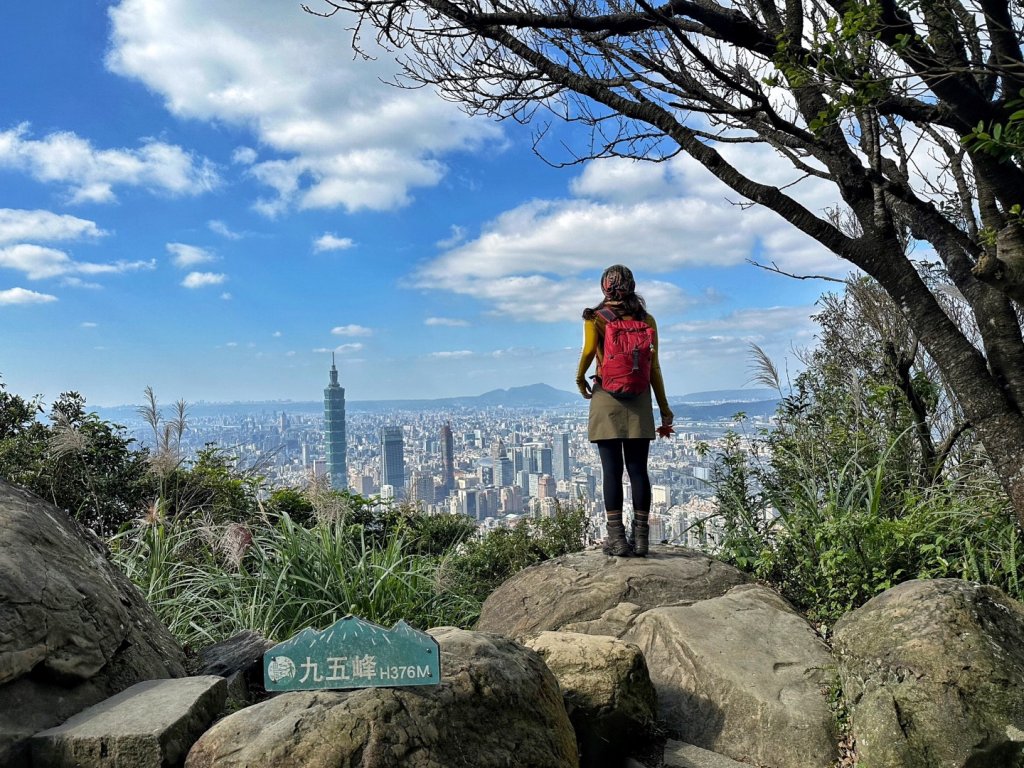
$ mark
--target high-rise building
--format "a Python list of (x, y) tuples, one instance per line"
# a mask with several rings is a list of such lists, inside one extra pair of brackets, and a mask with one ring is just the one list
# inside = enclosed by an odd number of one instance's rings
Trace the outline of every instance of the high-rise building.
[(538, 491), (537, 495), (541, 498), (554, 498), (556, 495), (556, 480), (550, 475), (544, 474), (539, 477), (538, 484)]
[(506, 448), (504, 443), (500, 437), (495, 437), (491, 443), (491, 457), (493, 466), (497, 466), (497, 464), (501, 459), (506, 457)]
[(425, 504), (433, 504), (435, 501), (435, 489), (433, 476), (427, 472), (413, 472), (410, 479), (410, 500), (413, 502), (421, 502)]
[(480, 486), (484, 487), (493, 485), (495, 475), (493, 466), (481, 465), (478, 468), (478, 478)]
[(514, 474), (512, 461), (506, 457), (501, 457), (494, 466), (494, 485), (498, 487), (510, 486), (514, 484)]
[(403, 498), (405, 487), (404, 444), (403, 429), (399, 426), (386, 426), (381, 429), (381, 471), (382, 485), (389, 485), (394, 487), (394, 498)]
[(535, 449), (536, 463), (536, 471), (541, 474), (546, 474), (551, 475), (553, 472), (552, 449), (542, 446)]
[(339, 384), (337, 368), (332, 354), (332, 365), (330, 371), (330, 382), (324, 391), (324, 406), (327, 458), (327, 467), (332, 489), (343, 490), (347, 488), (347, 462), (345, 404), (345, 390)]
[(555, 435), (553, 454), (552, 458), (553, 468), (553, 475), (556, 481), (566, 481), (571, 479), (572, 475), (572, 467), (569, 452), (569, 445), (570, 437), (568, 432), (562, 432)]
[(454, 466), (454, 441), (450, 423), (446, 422), (441, 429), (442, 484), (444, 489), (444, 493), (450, 493), (455, 489)]

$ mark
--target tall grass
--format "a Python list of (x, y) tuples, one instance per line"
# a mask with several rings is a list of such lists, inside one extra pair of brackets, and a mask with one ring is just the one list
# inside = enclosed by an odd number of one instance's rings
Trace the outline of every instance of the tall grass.
[(323, 628), (349, 613), (389, 627), (401, 618), (418, 629), (444, 625), (469, 627), (477, 620), (483, 599), (518, 569), (584, 547), (588, 519), (581, 509), (562, 510), (553, 519), (527, 520), (516, 528), (495, 530), (480, 538), (466, 539), (465, 519), (442, 519), (385, 509), (373, 520), (348, 513), (298, 522), (286, 512), (263, 513), (246, 522), (215, 523), (195, 516), (183, 516), (168, 522), (151, 518), (149, 522), (121, 532), (109, 542), (115, 561), (141, 589), (161, 619), (186, 647), (200, 647), (250, 628), (273, 640), (287, 639), (306, 627)]
[(253, 629), (273, 640), (284, 640), (306, 627), (323, 627), (350, 613), (388, 627), (401, 618), (420, 629), (443, 624), (466, 625), (476, 614), (480, 606), (454, 592), (439, 588), (436, 576), (440, 560), (411, 553), (407, 542), (397, 537), (380, 544), (369, 543), (356, 526), (347, 526), (343, 520), (319, 522), (308, 528), (296, 524), (286, 513), (271, 518), (263, 517), (244, 525), (217, 526), (192, 520), (147, 526), (120, 533), (111, 543), (116, 562), (140, 587), (164, 623), (187, 646), (199, 646), (228, 637), (244, 629)]

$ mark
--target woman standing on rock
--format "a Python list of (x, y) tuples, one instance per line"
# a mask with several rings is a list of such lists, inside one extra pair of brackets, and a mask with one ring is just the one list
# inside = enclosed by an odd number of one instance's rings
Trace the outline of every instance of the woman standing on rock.
[[(576, 379), (581, 395), (590, 401), (589, 420), (589, 440), (597, 445), (603, 472), (603, 493), (606, 510), (608, 536), (603, 548), (607, 554), (618, 556), (644, 556), (648, 553), (651, 488), (647, 466), (650, 444), (656, 433), (665, 437), (672, 433), (673, 414), (668, 405), (657, 353), (657, 328), (654, 318), (647, 311), (643, 298), (636, 293), (632, 272), (625, 266), (613, 265), (602, 273), (601, 286), (604, 298), (596, 307), (584, 309), (584, 342)], [(627, 542), (622, 517), (624, 495), (622, 481), (624, 468), (630, 479), (633, 504), (633, 520), (631, 540)], [(652, 387), (660, 410), (661, 426), (655, 429), (651, 396)], [(586, 373), (596, 356), (597, 366), (592, 385), (588, 383)]]

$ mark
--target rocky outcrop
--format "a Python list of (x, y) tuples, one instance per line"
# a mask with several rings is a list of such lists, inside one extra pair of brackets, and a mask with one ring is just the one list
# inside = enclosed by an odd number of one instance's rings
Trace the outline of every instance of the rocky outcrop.
[(612, 558), (592, 550), (562, 557), (524, 570), (500, 586), (485, 602), (478, 626), (526, 640), (544, 630), (609, 635), (637, 645), (642, 650), (657, 693), (659, 718), (669, 733), (683, 741), (740, 760), (780, 768), (825, 768), (837, 757), (835, 724), (824, 693), (835, 676), (829, 651), (807, 622), (775, 593), (765, 587), (750, 585), (740, 571), (700, 553), (679, 548), (657, 547), (644, 559)]
[(106, 558), (102, 542), (59, 509), (33, 495), (0, 481), (0, 626), (0, 765), (11, 768), (27, 765), (29, 737), (142, 680), (182, 676), (185, 672), (183, 651), (130, 581)]
[(992, 587), (951, 579), (906, 582), (879, 595), (835, 624), (834, 645), (861, 762), (874, 768), (1007, 768), (1024, 765), (1024, 606)]
[(736, 569), (695, 551), (672, 547), (653, 547), (649, 558), (619, 558), (606, 556), (595, 550), (566, 555), (521, 571), (503, 584), (484, 602), (477, 628), (520, 639), (548, 630), (568, 629), (589, 634), (621, 635), (635, 616), (648, 609), (697, 601), (723, 595), (732, 587), (746, 582), (747, 578)]
[(442, 677), (439, 685), (401, 688), (369, 688), (348, 692), (309, 692), (285, 693), (236, 713), (220, 721), (197, 742), (187, 758), (186, 768), (355, 768), (361, 766), (416, 768), (574, 768), (577, 763), (576, 743), (557, 682), (537, 653), (498, 635), (447, 628), (430, 630), (440, 645)]
[(837, 738), (824, 691), (835, 676), (829, 650), (809, 625), (777, 593), (758, 585), (741, 585), (722, 596), (684, 606), (657, 608), (640, 615), (624, 638), (640, 646), (658, 693), (660, 715), (668, 730), (683, 741), (746, 762), (778, 768), (827, 768), (837, 759)]
[(656, 693), (650, 679), (644, 658), (638, 647), (610, 637), (561, 632), (545, 632), (527, 641), (526, 645), (539, 653), (559, 683), (570, 719), (575, 729), (581, 755), (581, 764), (592, 768), (621, 766), (626, 755), (639, 750), (650, 741), (657, 714)]

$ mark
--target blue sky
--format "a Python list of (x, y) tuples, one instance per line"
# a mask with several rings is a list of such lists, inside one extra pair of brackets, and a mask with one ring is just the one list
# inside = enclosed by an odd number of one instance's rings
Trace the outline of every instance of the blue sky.
[[(747, 344), (756, 341), (779, 360), (811, 342), (813, 302), (827, 284), (779, 277), (745, 263), (751, 256), (793, 272), (844, 275), (847, 267), (766, 210), (737, 208), (735, 196), (685, 157), (659, 164), (606, 160), (557, 170), (532, 154), (532, 128), (468, 117), (427, 90), (401, 90), (381, 83), (397, 70), (386, 54), (371, 62), (353, 58), (345, 20), (315, 18), (289, 0), (78, 0), (59, 4), (13, 3), (3, 11), (0, 122), (0, 375), (10, 391), (51, 399), (64, 390), (79, 390), (93, 406), (133, 403), (150, 384), (161, 401), (316, 400), (326, 382), (333, 349), (349, 399), (438, 397), (541, 382), (572, 391), (581, 337), (580, 311), (600, 298), (597, 279), (608, 263), (630, 264), (661, 330), (661, 352), (669, 393), (740, 386), (749, 378)], [(795, 180), (794, 173), (765, 150), (742, 145), (728, 149), (750, 175), (780, 186)], [(803, 181), (796, 192), (815, 211), (832, 204), (828, 187)], [(563, 127), (559, 139), (585, 141)]]

